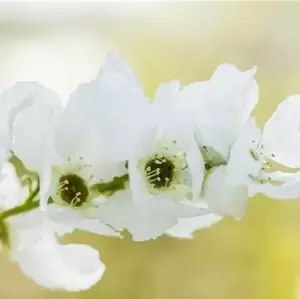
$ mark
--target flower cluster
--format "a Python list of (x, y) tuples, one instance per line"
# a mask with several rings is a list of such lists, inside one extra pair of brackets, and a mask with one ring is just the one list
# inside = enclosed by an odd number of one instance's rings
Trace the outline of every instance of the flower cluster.
[[(156, 90), (153, 100), (148, 99), (130, 67), (114, 54), (109, 54), (103, 67), (95, 79), (78, 87), (64, 106), (56, 93), (37, 83), (31, 82), (20, 82), (2, 93), (0, 103), (0, 165), (2, 172), (2, 186), (13, 186), (0, 195), (0, 233), (2, 248), (8, 248), (11, 259), (17, 262), (23, 272), (43, 287), (75, 291), (87, 289), (100, 280), (105, 268), (96, 250), (85, 244), (60, 244), (58, 238), (77, 229), (101, 235), (121, 237), (124, 230), (130, 231), (134, 241), (144, 241), (156, 238), (164, 234), (179, 238), (191, 238), (195, 230), (213, 225), (227, 215), (239, 219), (244, 215), (249, 199), (259, 193), (277, 199), (291, 199), (300, 196), (300, 173), (294, 170), (300, 166), (300, 96), (291, 96), (280, 105), (261, 130), (251, 113), (258, 102), (258, 87), (254, 78), (256, 67), (242, 73), (235, 66), (227, 64), (220, 65), (208, 81), (182, 86), (176, 80), (163, 84)], [(8, 182), (14, 175), (19, 179)]]

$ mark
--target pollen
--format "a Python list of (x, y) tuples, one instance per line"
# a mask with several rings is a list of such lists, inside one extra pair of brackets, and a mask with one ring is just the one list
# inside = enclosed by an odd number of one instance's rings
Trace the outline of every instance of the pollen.
[(59, 181), (59, 185), (60, 195), (61, 199), (68, 204), (75, 207), (79, 207), (83, 205), (87, 200), (88, 198), (89, 192), (84, 180), (79, 176), (75, 174), (66, 174), (61, 177)]
[(175, 167), (174, 163), (162, 155), (161, 157), (156, 157), (147, 162), (145, 166), (145, 174), (148, 181), (152, 187), (156, 189), (167, 188), (170, 186), (173, 180), (175, 172)]

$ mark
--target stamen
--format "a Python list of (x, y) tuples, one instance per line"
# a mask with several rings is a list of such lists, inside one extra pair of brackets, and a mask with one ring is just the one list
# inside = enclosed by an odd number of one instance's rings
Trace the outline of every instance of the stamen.
[(157, 168), (151, 171), (151, 168), (148, 167), (146, 173), (147, 176), (150, 176), (154, 174), (159, 174), (160, 170), (161, 169)]
[(66, 174), (61, 177), (59, 181), (59, 186), (60, 196), (63, 201), (71, 205), (72, 206), (79, 207), (83, 205), (88, 199), (89, 192), (84, 180), (82, 178), (75, 174)]
[(77, 192), (75, 196), (71, 201), (71, 205), (77, 206), (75, 205), (78, 204), (80, 202), (80, 198), (79, 197), (81, 194), (81, 192)]
[(175, 166), (172, 161), (163, 156), (155, 156), (154, 159), (150, 160), (145, 166), (144, 170), (147, 181), (149, 182), (151, 187), (156, 188), (156, 189), (169, 187), (171, 183), (174, 176), (175, 168)]
[(69, 181), (67, 180), (62, 181), (59, 185), (60, 189), (64, 187), (64, 186), (69, 184)]
[(157, 169), (156, 170), (151, 172), (151, 173), (147, 175), (148, 180), (149, 179), (153, 177), (157, 177), (160, 173), (160, 171), (161, 170)]

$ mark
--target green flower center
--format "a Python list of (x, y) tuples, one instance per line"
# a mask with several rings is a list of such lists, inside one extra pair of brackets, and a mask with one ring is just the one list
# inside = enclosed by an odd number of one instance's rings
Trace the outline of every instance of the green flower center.
[(149, 183), (154, 189), (166, 188), (170, 186), (175, 174), (175, 167), (174, 163), (162, 155), (161, 157), (156, 157), (153, 159), (147, 162), (145, 166), (145, 173)]
[(59, 181), (60, 193), (61, 199), (65, 202), (73, 206), (78, 207), (82, 206), (87, 200), (88, 198), (89, 192), (84, 180), (82, 178), (75, 174), (66, 174), (61, 177)]

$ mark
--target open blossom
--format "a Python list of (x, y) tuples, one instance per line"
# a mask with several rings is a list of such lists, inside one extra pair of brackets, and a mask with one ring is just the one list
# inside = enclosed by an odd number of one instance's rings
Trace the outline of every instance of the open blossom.
[[(298, 150), (300, 146), (300, 122), (299, 120), (300, 96), (290, 96), (278, 106), (276, 110), (261, 130), (256, 126), (254, 121), (248, 125), (247, 134), (248, 148), (250, 148), (250, 155), (252, 159), (244, 159), (247, 165), (246, 169), (255, 170), (256, 164), (256, 172), (252, 172), (248, 177), (252, 181), (249, 185), (249, 191), (252, 196), (258, 193), (262, 193), (268, 196), (278, 199), (292, 199), (300, 196), (300, 177), (299, 172), (275, 171), (271, 164), (279, 163), (286, 167), (298, 169), (300, 165), (300, 159), (298, 155)], [(235, 150), (243, 155), (245, 146), (241, 148), (240, 143), (237, 139)], [(249, 145), (250, 135), (252, 138), (252, 146)], [(242, 134), (240, 139), (245, 138)]]
[(144, 96), (143, 91), (133, 74), (130, 68), (115, 55), (110, 55), (98, 78), (98, 93), (92, 94), (91, 109), (97, 128), (101, 135), (109, 134), (108, 144), (113, 147), (111, 159), (119, 161), (128, 161), (129, 189), (117, 192), (103, 203), (95, 213), (99, 217), (105, 222), (117, 228), (130, 230), (134, 240), (142, 241), (159, 236), (178, 223), (178, 218), (195, 216), (209, 213), (207, 209), (193, 205), (191, 199), (199, 196), (204, 175), (204, 164), (192, 132), (188, 126), (178, 121), (179, 112), (174, 105), (173, 96), (176, 95), (179, 84), (175, 81), (162, 86), (158, 89), (152, 103)]
[[(173, 181), (166, 193), (190, 200), (189, 204), (194, 207), (206, 208), (207, 215), (192, 216), (184, 218), (177, 214), (176, 224), (167, 230), (167, 234), (174, 237), (185, 238), (191, 238), (194, 231), (201, 228), (208, 227), (221, 220), (224, 215), (234, 215), (238, 217), (245, 210), (245, 203), (248, 199), (247, 187), (243, 186), (232, 187), (226, 185), (223, 179), (222, 172), (212, 180), (209, 169), (219, 165), (221, 170), (229, 156), (230, 149), (235, 140), (236, 135), (240, 132), (247, 121), (251, 112), (258, 100), (257, 84), (253, 79), (255, 68), (244, 73), (240, 72), (232, 66), (222, 65), (216, 71), (210, 81), (196, 83), (182, 88), (178, 82), (171, 82), (160, 87), (156, 93), (155, 99), (151, 107), (154, 115), (155, 128), (152, 132), (153, 137), (149, 133), (140, 139), (148, 146), (149, 151), (148, 156), (156, 152), (163, 142), (170, 141), (163, 145), (169, 150), (163, 149), (161, 153), (168, 153), (167, 157), (173, 157), (167, 152), (184, 153), (182, 163), (185, 167), (181, 166), (180, 179), (185, 178), (184, 184)], [(150, 190), (149, 194), (153, 193), (153, 185), (163, 183), (166, 187), (166, 180), (154, 171), (160, 171), (164, 176), (167, 172), (161, 167), (150, 168), (149, 178), (152, 180), (147, 185), (147, 171), (144, 181), (136, 173), (136, 166), (130, 174), (130, 178), (140, 178), (133, 187), (142, 190)], [(141, 143), (132, 151), (139, 153), (148, 148)], [(141, 191), (137, 194), (137, 198), (146, 198), (141, 196)], [(142, 160), (147, 161), (147, 151)], [(217, 206), (213, 204), (214, 200), (218, 202)], [(155, 147), (155, 141), (159, 145)]]
[[(243, 216), (248, 203), (248, 198), (260, 192), (273, 197), (286, 198), (294, 198), (299, 196), (299, 175), (278, 172), (271, 172), (270, 163), (274, 160), (291, 167), (297, 167), (298, 163), (289, 163), (288, 156), (296, 157), (295, 152), (298, 145), (297, 122), (289, 118), (293, 116), (290, 111), (294, 108), (294, 116), (297, 112), (298, 99), (288, 100), (291, 104), (282, 104), (265, 126), (262, 132), (257, 126), (251, 114), (258, 100), (258, 89), (254, 78), (255, 68), (242, 73), (232, 65), (221, 65), (217, 69), (210, 81), (192, 84), (182, 91), (183, 97), (180, 104), (184, 112), (188, 114), (195, 127), (194, 130), (206, 164), (207, 173), (202, 192), (202, 200), (207, 203), (210, 210), (220, 215), (229, 215), (239, 218)], [(272, 183), (273, 179), (284, 184)], [(278, 138), (286, 142), (278, 142)]]
[[(100, 260), (98, 252), (90, 246), (82, 244), (59, 244), (59, 237), (72, 232), (73, 227), (56, 223), (49, 220), (46, 214), (38, 209), (6, 219), (0, 217), (1, 223), (1, 240), (8, 248), (10, 259), (18, 264), (23, 273), (44, 288), (77, 291), (88, 289), (100, 280), (104, 272), (105, 268), (104, 264)], [(0, 184), (0, 192), (1, 196), (0, 205), (3, 213), (10, 208), (16, 207), (23, 203), (27, 196), (28, 192), (27, 187), (21, 187), (18, 183), (12, 167), (7, 164), (4, 169), (6, 176), (5, 180)]]
[[(84, 118), (84, 110), (78, 110), (82, 107), (75, 104), (84, 86), (75, 91), (70, 102), (63, 111), (59, 98), (55, 93), (36, 83), (27, 83), (23, 82), (15, 85), (12, 89), (6, 92), (5, 100), (13, 99), (15, 103), (32, 96), (32, 104), (19, 113), (15, 118), (13, 130), (13, 140), (12, 149), (14, 153), (24, 164), (28, 169), (39, 174), (40, 191), (39, 195), (41, 207), (54, 222), (70, 225), (75, 229), (81, 229), (95, 233), (117, 236), (119, 234), (98, 219), (90, 219), (85, 217), (85, 209), (91, 204), (92, 196), (89, 186), (96, 180), (102, 180), (108, 176), (110, 178), (119, 171), (118, 165), (113, 169), (114, 165), (105, 166), (103, 162), (105, 157), (101, 148), (96, 148), (99, 137), (94, 135), (88, 126), (87, 118)], [(51, 207), (46, 205), (50, 196), (52, 202)], [(71, 127), (76, 131), (70, 131)], [(93, 144), (89, 143), (93, 139)], [(79, 124), (75, 120), (77, 119)]]
[[(4, 179), (1, 185), (0, 203), (1, 207), (0, 222), (1, 227), (0, 232), (2, 246), (8, 246), (11, 260), (17, 262), (20, 268), (24, 273), (38, 284), (46, 288), (74, 291), (84, 290), (89, 288), (100, 280), (106, 268), (99, 258), (98, 252), (90, 246), (82, 244), (76, 244), (60, 245), (59, 237), (77, 228), (74, 222), (78, 223), (77, 218), (68, 216), (65, 212), (63, 218), (66, 224), (50, 220), (49, 215), (38, 209), (13, 216), (6, 218), (6, 211), (25, 203), (28, 192), (27, 188), (19, 188), (16, 177), (12, 178), (13, 174), (12, 168), (6, 171), (7, 167), (4, 167), (3, 175)], [(29, 167), (39, 173), (43, 171), (47, 161), (53, 157), (50, 150), (52, 143), (52, 132), (49, 128), (55, 123), (57, 110), (53, 109), (56, 103), (54, 97), (47, 97), (47, 90), (34, 83), (20, 83), (3, 93), (0, 106), (1, 110), (1, 133), (5, 142), (3, 149), (6, 153), (5, 158), (9, 158), (12, 150), (20, 156), (24, 162), (28, 163)], [(114, 230), (95, 220), (81, 222), (80, 226), (93, 232), (109, 235), (118, 235)], [(20, 132), (18, 124), (22, 125), (26, 124), (26, 130)], [(51, 207), (52, 211), (59, 208), (56, 204)], [(29, 205), (34, 204), (34, 199), (30, 199)], [(22, 141), (26, 141), (21, 148)], [(60, 212), (54, 215), (62, 215)], [(41, 115), (41, 111), (46, 112)]]
[[(207, 179), (207, 183), (204, 187), (204, 196), (207, 196), (209, 206), (226, 213), (231, 211), (238, 212), (234, 215), (238, 218), (242, 215), (247, 205), (247, 199), (258, 193), (280, 199), (290, 199), (299, 197), (300, 193), (300, 178), (298, 173), (291, 173), (278, 171), (271, 165), (277, 162), (290, 167), (299, 167), (299, 161), (290, 159), (291, 154), (293, 154), (298, 145), (298, 138), (291, 138), (292, 133), (296, 137), (297, 128), (290, 122), (292, 115), (287, 115), (285, 109), (289, 106), (293, 106), (297, 112), (298, 101), (292, 101), (288, 99), (289, 103), (282, 103), (261, 131), (258, 127), (254, 119), (250, 118), (238, 136), (230, 149), (229, 157), (225, 165), (221, 165), (212, 170)], [(218, 198), (214, 186), (216, 185), (225, 187), (219, 191), (220, 196)], [(283, 144), (280, 142), (285, 140), (285, 135), (289, 136)], [(286, 117), (290, 117), (287, 125), (286, 121)], [(279, 141), (275, 141), (274, 135)]]

